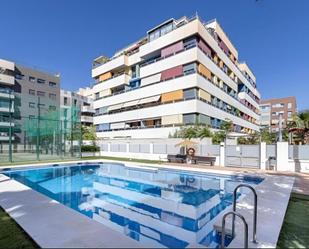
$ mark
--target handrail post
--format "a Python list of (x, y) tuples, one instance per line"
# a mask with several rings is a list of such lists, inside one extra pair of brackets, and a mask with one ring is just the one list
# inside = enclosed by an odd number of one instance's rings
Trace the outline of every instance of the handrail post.
[[(248, 188), (253, 192), (254, 196), (254, 206), (253, 223), (253, 236), (252, 241), (253, 243), (257, 243), (257, 234), (256, 236), (257, 230), (257, 194), (254, 188), (251, 186), (247, 184), (240, 184), (234, 189), (233, 196), (233, 212), (236, 212), (237, 193), (237, 190), (242, 187), (244, 187)], [(232, 237), (234, 237), (235, 231), (235, 214), (233, 214), (232, 221)]]
[(244, 217), (240, 214), (234, 211), (230, 211), (223, 216), (222, 221), (221, 241), (221, 248), (223, 249), (225, 246), (225, 220), (227, 216), (232, 214), (234, 218), (236, 216), (237, 216), (243, 221), (244, 227), (244, 248), (248, 248), (248, 225)]

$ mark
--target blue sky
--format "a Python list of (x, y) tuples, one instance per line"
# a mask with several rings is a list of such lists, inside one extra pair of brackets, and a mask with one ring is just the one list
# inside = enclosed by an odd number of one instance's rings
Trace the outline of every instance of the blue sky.
[(263, 98), (280, 97), (296, 95), (299, 109), (309, 108), (308, 94), (309, 90), (309, 0), (303, 0), (203, 0), (170, 0), (142, 1), (134, 0), (126, 1), (114, 0), (110, 1), (96, 0), (81, 1), (75, 0), (26, 0), (2, 0), (0, 20), (1, 27), (0, 46), (0, 58), (10, 59), (26, 65), (33, 66), (55, 72), (61, 72), (63, 88), (71, 90), (91, 84), (91, 65), (93, 58), (103, 54), (110, 57), (114, 52), (145, 35), (146, 31), (170, 17), (178, 18), (184, 15), (191, 16), (197, 11), (201, 18), (206, 21), (216, 17), (238, 50), (240, 59), (246, 61), (255, 73), (258, 86)]

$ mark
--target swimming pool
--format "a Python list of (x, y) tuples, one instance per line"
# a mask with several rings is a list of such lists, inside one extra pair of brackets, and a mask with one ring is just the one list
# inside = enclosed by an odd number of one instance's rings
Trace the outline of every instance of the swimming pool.
[[(232, 192), (239, 183), (246, 183), (256, 185), (262, 182), (262, 178), (247, 176), (230, 176), (210, 174), (202, 174), (147, 168), (130, 168), (120, 164), (102, 163), (93, 164), (24, 169), (4, 172), (6, 175), (59, 202), (139, 242), (145, 247), (164, 247), (177, 248), (194, 247), (199, 245), (213, 248), (218, 247), (219, 237), (213, 227), (217, 216), (232, 203)], [(227, 237), (226, 244), (231, 241)]]

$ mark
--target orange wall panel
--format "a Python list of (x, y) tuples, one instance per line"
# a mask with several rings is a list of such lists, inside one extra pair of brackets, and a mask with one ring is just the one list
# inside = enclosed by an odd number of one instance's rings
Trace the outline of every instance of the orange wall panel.
[(163, 93), (161, 97), (161, 102), (166, 102), (176, 100), (182, 99), (183, 97), (183, 90), (179, 90), (175, 91), (166, 93)]
[(112, 73), (110, 72), (106, 72), (108, 73), (105, 73), (99, 76), (99, 81), (104, 81), (112, 77)]
[(198, 72), (203, 75), (207, 77), (209, 79), (211, 79), (211, 74), (210, 70), (205, 67), (204, 65), (200, 64), (199, 64), (198, 68)]

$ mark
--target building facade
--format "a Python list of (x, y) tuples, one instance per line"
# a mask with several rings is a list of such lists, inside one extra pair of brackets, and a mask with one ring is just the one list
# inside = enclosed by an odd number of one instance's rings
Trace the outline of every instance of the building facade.
[(81, 124), (85, 126), (88, 126), (93, 125), (93, 114), (94, 116), (93, 101), (91, 95), (87, 89), (88, 88), (85, 89), (81, 88), (77, 93), (70, 91), (68, 91), (61, 89), (61, 91), (60, 106), (64, 113), (63, 115), (63, 119), (70, 119), (72, 109), (76, 109), (80, 111)]
[[(25, 123), (30, 119), (45, 115), (50, 112), (59, 110), (60, 104), (60, 76), (57, 74), (53, 74), (32, 68), (17, 64), (13, 62), (5, 60), (0, 60), (0, 85), (1, 89), (0, 106), (4, 106), (0, 110), (0, 116), (3, 121), (10, 120), (11, 125), (15, 126), (13, 130), (3, 129), (1, 133), (2, 140), (9, 140), (9, 132), (12, 133), (13, 140), (17, 143), (26, 143)], [(11, 105), (11, 110), (7, 107)]]
[(14, 74), (15, 70), (15, 64), (16, 63), (0, 59), (0, 144), (5, 143), (9, 141), (9, 134), (10, 128), (15, 126), (14, 122), (12, 122), (12, 118), (14, 111), (14, 103), (15, 97), (14, 92), (15, 82), (15, 78)]
[(98, 137), (105, 138), (129, 137), (134, 138), (164, 138), (172, 134), (183, 125), (202, 124), (207, 125), (214, 129), (219, 129), (223, 121), (231, 119), (236, 133), (251, 133), (259, 130), (259, 103), (260, 95), (256, 87), (256, 78), (246, 63), (240, 63), (238, 59), (238, 52), (216, 20), (204, 23), (197, 17), (190, 18), (184, 17), (177, 20), (170, 19), (147, 32), (147, 36), (118, 52), (111, 58), (100, 56), (93, 61), (92, 77), (95, 81), (93, 87), (95, 116), (94, 121)]
[(261, 115), (261, 128), (264, 129), (268, 129), (273, 132), (278, 132), (279, 130), (279, 124), (281, 118), (282, 124), (282, 128), (286, 128), (287, 122), (292, 120), (293, 114), (297, 114), (297, 107), (296, 98), (294, 97), (286, 97), (284, 98), (279, 98), (266, 100), (262, 100), (260, 105)]

